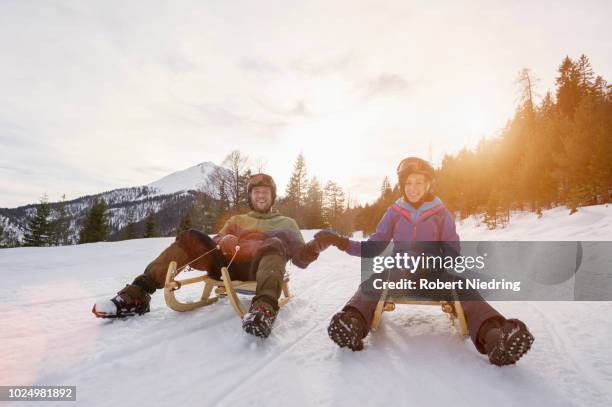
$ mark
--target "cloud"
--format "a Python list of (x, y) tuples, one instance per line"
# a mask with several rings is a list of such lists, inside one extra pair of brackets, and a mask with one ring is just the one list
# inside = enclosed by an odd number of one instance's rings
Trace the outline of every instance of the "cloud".
[[(28, 146), (30, 143), (23, 138), (18, 138), (14, 136), (4, 135), (0, 135), (0, 145), (4, 148), (9, 148), (7, 147), (16, 148), (22, 148)], [(0, 131), (2, 131), (1, 126), (0, 127)]]
[(195, 122), (205, 125), (224, 129), (224, 131), (234, 128), (234, 131), (238, 130), (240, 133), (235, 134), (234, 142), (238, 142), (246, 139), (247, 141), (255, 135), (268, 140), (273, 140), (279, 136), (279, 132), (286, 127), (288, 123), (284, 120), (280, 119), (269, 119), (259, 118), (253, 115), (236, 113), (230, 110), (217, 105), (206, 103), (189, 103), (185, 105), (192, 112), (186, 112), (184, 117), (188, 117)]
[(242, 70), (253, 73), (270, 77), (274, 75), (281, 75), (295, 73), (306, 74), (312, 76), (320, 76), (337, 74), (345, 71), (358, 62), (356, 52), (350, 51), (345, 52), (335, 52), (330, 56), (303, 56), (299, 58), (274, 62), (270, 60), (259, 57), (248, 57), (240, 58), (236, 64)]
[(153, 165), (149, 165), (145, 166), (138, 166), (132, 167), (132, 170), (143, 173), (148, 174), (157, 173), (166, 174), (171, 173), (172, 169), (165, 166)]
[(176, 74), (183, 74), (187, 73), (192, 72), (198, 69), (198, 64), (186, 57), (176, 53), (168, 53), (161, 56), (159, 61), (162, 66), (167, 69)]
[(307, 57), (294, 60), (288, 63), (288, 69), (311, 75), (327, 75), (340, 73), (350, 68), (352, 64), (356, 63), (356, 57), (355, 53), (351, 51), (346, 52), (329, 57), (317, 58)]
[(293, 115), (300, 116), (307, 116), (311, 114), (304, 100), (300, 100), (298, 101), (297, 101), (294, 107), (291, 112)]
[(265, 60), (261, 58), (251, 57), (243, 57), (245, 58), (240, 58), (236, 64), (239, 69), (252, 73), (259, 75), (268, 76), (276, 75), (282, 71), (281, 67), (269, 61)]
[(371, 98), (384, 95), (400, 94), (406, 92), (409, 88), (409, 82), (400, 75), (384, 73), (370, 79), (363, 84), (359, 86), (360, 91), (368, 98)]
[[(289, 120), (296, 117), (302, 117), (313, 116), (313, 113), (309, 107), (305, 99), (300, 99), (295, 101), (286, 108), (282, 106), (273, 106), (270, 104), (258, 99), (255, 99), (255, 103), (265, 111), (270, 114), (274, 116), (278, 116), (284, 118), (285, 120)], [(286, 125), (289, 123), (285, 122), (283, 123)]]

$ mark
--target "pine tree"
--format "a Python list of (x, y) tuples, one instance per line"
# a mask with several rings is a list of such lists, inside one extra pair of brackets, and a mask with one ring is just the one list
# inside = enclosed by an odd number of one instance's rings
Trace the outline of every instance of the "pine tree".
[(37, 207), (35, 216), (31, 219), (26, 227), (26, 233), (25, 231), (23, 246), (47, 246), (51, 244), (51, 227), (48, 219), (50, 215), (50, 210), (46, 196), (44, 196)]
[(159, 235), (157, 228), (155, 215), (153, 211), (151, 211), (147, 217), (146, 220), (145, 227), (145, 231), (143, 235), (143, 238), (147, 238), (158, 237)]
[(117, 239), (121, 241), (126, 240), (134, 239), (138, 237), (137, 233), (137, 229), (135, 211), (132, 207), (127, 209), (126, 223), (124, 227), (120, 231), (117, 237)]
[(118, 240), (122, 241), (123, 240), (127, 240), (134, 239), (138, 237), (137, 232), (136, 218), (135, 213), (133, 208), (130, 208), (127, 210), (126, 225), (120, 232), (118, 236)]
[(339, 185), (332, 181), (328, 181), (324, 190), (324, 209), (323, 211), (325, 223), (333, 228), (337, 228), (340, 217), (344, 210), (345, 196), (343, 191)]
[(241, 211), (244, 209), (248, 208), (249, 204), (248, 187), (248, 182), (252, 175), (252, 171), (250, 169), (246, 169), (240, 176), (238, 180), (238, 187), (239, 193), (238, 198), (238, 202), (235, 209)]
[(520, 96), (520, 106), (532, 119), (535, 112), (535, 101), (534, 103), (535, 93), (534, 88), (536, 83), (538, 80), (532, 74), (530, 69), (525, 68), (520, 71), (516, 82), (519, 86)]
[(67, 213), (66, 208), (65, 199), (65, 195), (62, 195), (62, 200), (58, 203), (57, 212), (58, 214), (56, 219), (51, 223), (52, 237), (52, 241), (54, 245), (65, 245), (69, 244), (70, 223), (70, 219)]
[[(284, 202), (287, 206), (289, 216), (295, 218), (299, 218), (300, 210), (303, 206), (305, 201), (308, 184), (306, 166), (304, 156), (300, 153), (297, 158), (289, 181), (286, 188)], [(296, 219), (300, 224), (300, 219)]]
[(606, 80), (601, 76), (597, 76), (594, 82), (592, 90), (593, 95), (599, 104), (605, 104), (605, 99), (608, 87)]
[(565, 169), (568, 182), (568, 198), (567, 205), (572, 213), (576, 212), (578, 207), (587, 204), (596, 193), (596, 189), (595, 185), (596, 179), (592, 160), (594, 153), (598, 147), (595, 143), (596, 138), (593, 133), (593, 129), (596, 118), (591, 98), (585, 98), (576, 111), (574, 121), (570, 127), (571, 131), (566, 138), (562, 140), (567, 164)]
[(310, 181), (308, 188), (306, 192), (304, 213), (305, 211), (304, 228), (311, 229), (317, 229), (324, 228), (325, 224), (323, 216), (323, 193), (317, 179), (314, 176)]
[(4, 227), (1, 223), (0, 226), (0, 248), (4, 247)]
[(576, 63), (576, 67), (578, 78), (578, 89), (582, 98), (593, 93), (594, 87), (594, 73), (590, 63), (589, 59), (586, 55), (582, 54), (579, 58)]
[(580, 94), (579, 83), (580, 79), (578, 70), (575, 63), (567, 55), (558, 70), (559, 76), (556, 78), (557, 90), (556, 96), (558, 105), (560, 110), (566, 117), (573, 118), (576, 109), (580, 101)]
[(217, 225), (221, 219), (218, 212), (217, 213), (218, 202), (214, 201), (209, 195), (201, 191), (197, 191), (195, 201), (189, 212), (190, 224), (191, 226), (208, 234), (216, 232), (218, 230)]
[(100, 201), (95, 201), (87, 213), (81, 229), (78, 244), (98, 242), (107, 240), (109, 229), (107, 215), (107, 204), (102, 200)]
[(591, 160), (592, 172), (591, 171), (592, 180), (591, 178), (593, 192), (597, 197), (601, 197), (602, 202), (607, 202), (609, 193), (612, 189), (612, 119), (610, 117), (606, 132), (605, 125), (598, 126), (594, 126), (595, 145), (598, 146), (595, 150)]
[(138, 236), (137, 232), (136, 223), (132, 222), (129, 222), (122, 230), (118, 237), (118, 240), (125, 240), (136, 239)]
[(386, 175), (381, 186), (381, 191), (380, 198), (387, 206), (394, 200), (394, 196), (393, 189), (390, 182), (388, 177)]
[(177, 234), (178, 234), (185, 231), (190, 229), (193, 227), (191, 219), (192, 217), (192, 209), (194, 208), (189, 208), (183, 215), (180, 219), (179, 223), (177, 227)]
[(229, 211), (229, 210), (231, 206), (229, 198), (227, 193), (226, 192), (227, 188), (225, 183), (221, 183), (223, 184), (220, 184), (219, 195), (219, 211), (221, 215)]
[(487, 225), (488, 229), (495, 229), (497, 226), (497, 198), (496, 193), (492, 192), (488, 201), (484, 215), (484, 223)]

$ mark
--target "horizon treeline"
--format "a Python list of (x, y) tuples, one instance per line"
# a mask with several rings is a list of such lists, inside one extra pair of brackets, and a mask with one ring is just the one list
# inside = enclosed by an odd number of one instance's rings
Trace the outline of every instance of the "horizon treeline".
[(508, 220), (509, 210), (528, 210), (540, 214), (542, 210), (562, 205), (568, 206), (571, 215), (581, 206), (609, 202), (612, 191), (612, 88), (603, 77), (595, 74), (587, 56), (582, 54), (577, 60), (566, 56), (558, 67), (554, 91), (547, 91), (538, 104), (535, 100), (537, 78), (527, 69), (521, 71), (517, 79), (520, 101), (514, 116), (497, 137), (482, 139), (474, 150), (464, 148), (458, 154), (445, 156), (437, 173), (436, 191), (449, 209), (458, 212), (461, 218), (480, 213), (485, 213), (485, 221), (493, 227)]

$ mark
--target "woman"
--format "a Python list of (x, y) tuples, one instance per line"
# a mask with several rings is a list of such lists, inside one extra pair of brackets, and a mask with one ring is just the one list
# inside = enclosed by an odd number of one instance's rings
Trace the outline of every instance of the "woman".
[[(402, 197), (389, 207), (377, 226), (376, 231), (365, 244), (340, 236), (333, 231), (324, 230), (317, 233), (314, 238), (323, 246), (331, 244), (354, 256), (373, 257), (381, 253), (390, 242), (394, 241), (399, 246), (417, 242), (439, 241), (440, 255), (459, 255), (459, 239), (452, 214), (432, 192), (435, 176), (434, 168), (426, 161), (416, 157), (408, 157), (400, 162), (396, 172)], [(478, 295), (479, 301), (462, 301), (472, 341), (480, 353), (487, 354), (491, 363), (499, 366), (515, 363), (529, 350), (533, 341), (533, 337), (523, 322), (516, 319), (506, 319)], [(363, 340), (370, 330), (375, 309), (381, 292), (373, 296), (371, 292), (366, 293), (362, 284), (343, 309), (332, 317), (328, 330), (330, 338), (341, 347), (348, 347), (354, 351), (363, 349)]]

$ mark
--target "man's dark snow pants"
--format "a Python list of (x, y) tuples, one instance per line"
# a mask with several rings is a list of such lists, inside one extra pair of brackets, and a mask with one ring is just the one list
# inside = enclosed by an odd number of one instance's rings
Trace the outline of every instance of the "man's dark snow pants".
[[(478, 337), (479, 330), (485, 321), (492, 319), (497, 319), (501, 322), (505, 318), (482, 298), (476, 290), (469, 290), (468, 294), (463, 298), (470, 298), (470, 301), (460, 301), (463, 308), (467, 323), (470, 336), (475, 346), (480, 353), (486, 353), (482, 339)], [(372, 289), (373, 280), (380, 277), (380, 275), (375, 275), (362, 282), (358, 289), (342, 310), (353, 308), (360, 312), (366, 323), (366, 328), (365, 337), (371, 328), (372, 322), (376, 307), (384, 290), (376, 290)], [(402, 278), (415, 279), (415, 276), (408, 273), (392, 272), (389, 279), (398, 281)], [(406, 291), (399, 290), (394, 292), (391, 296), (400, 297), (406, 297)], [(421, 293), (421, 297), (415, 299), (430, 300), (434, 300), (438, 298), (423, 298), (426, 294)], [(450, 295), (446, 294), (443, 299), (451, 299)]]
[[(148, 265), (143, 273), (134, 279), (133, 284), (143, 287), (145, 291), (151, 294), (164, 287), (167, 271), (171, 261), (176, 261), (179, 268), (197, 258), (215, 247), (214, 243), (206, 234), (193, 229), (178, 234), (173, 243)], [(259, 300), (264, 301), (278, 309), (278, 299), (281, 294), (287, 258), (282, 251), (273, 249), (274, 245), (268, 245), (268, 250), (262, 255), (250, 261), (240, 263), (236, 262), (232, 263), (228, 270), (232, 279), (244, 281), (257, 280), (256, 291), (253, 301)], [(220, 255), (218, 251), (214, 252), (192, 263), (191, 267), (208, 272), (213, 278), (220, 279), (219, 268)]]

